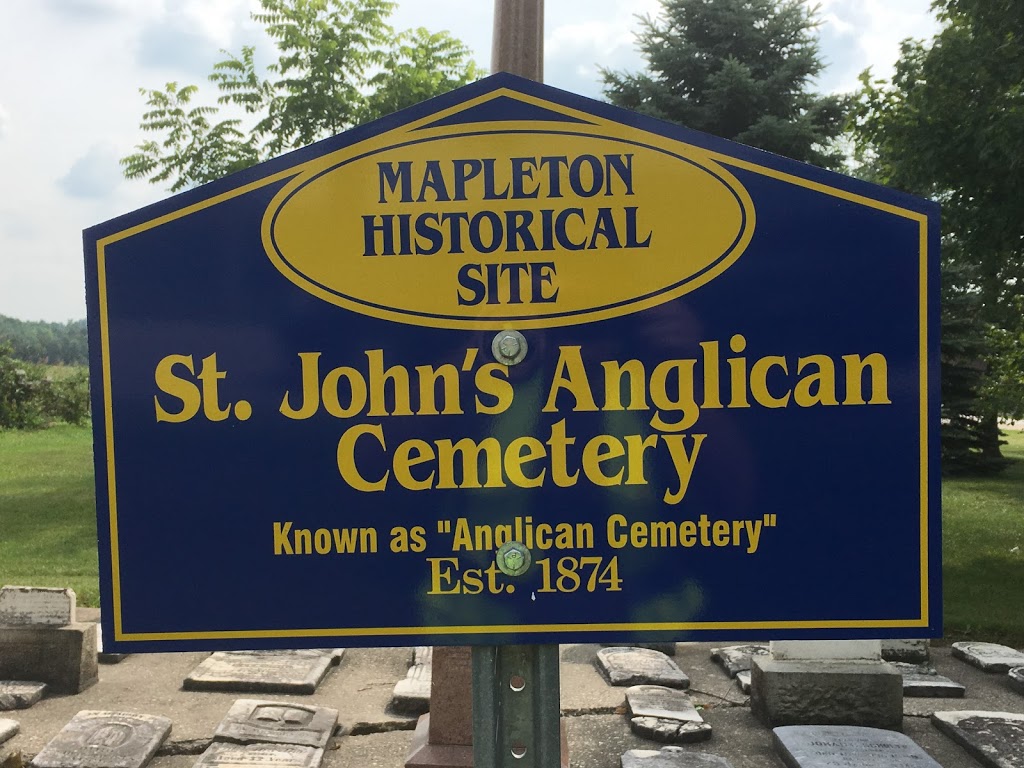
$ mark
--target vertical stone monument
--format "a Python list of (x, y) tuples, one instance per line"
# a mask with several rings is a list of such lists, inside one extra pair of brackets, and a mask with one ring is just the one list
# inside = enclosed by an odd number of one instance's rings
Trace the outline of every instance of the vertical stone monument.
[(28, 680), (46, 683), (51, 693), (75, 694), (94, 684), (98, 678), (97, 653), (97, 624), (90, 622), (76, 622), (76, 597), (73, 590), (16, 586), (0, 587), (0, 680)]
[(470, 647), (448, 647), (436, 646), (433, 651), (430, 704), (430, 712), (419, 718), (406, 763), (406, 768), (470, 768), (473, 764), (472, 663)]
[(846, 640), (842, 641), (773, 641), (767, 657), (753, 657), (751, 661), (751, 707), (754, 714), (769, 727), (792, 725), (850, 725), (899, 730), (902, 726), (903, 676), (881, 660), (881, 644), (879, 640)]

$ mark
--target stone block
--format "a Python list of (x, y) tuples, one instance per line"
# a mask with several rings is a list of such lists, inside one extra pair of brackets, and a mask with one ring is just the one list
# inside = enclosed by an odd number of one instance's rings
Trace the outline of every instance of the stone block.
[(932, 713), (932, 722), (937, 728), (962, 746), (983, 765), (989, 768), (1018, 768), (1024, 764), (1024, 714), (989, 711), (947, 711)]
[(685, 692), (667, 687), (651, 685), (638, 685), (626, 690), (627, 707), (631, 716), (630, 723), (631, 730), (640, 736), (664, 743), (690, 743), (705, 740), (712, 736), (712, 728), (703, 719)]
[(58, 627), (75, 623), (76, 596), (73, 590), (69, 589), (16, 586), (3, 586), (0, 590), (0, 626), (49, 626)]
[(769, 727), (789, 725), (853, 725), (894, 730), (901, 730), (903, 710), (903, 677), (889, 665), (881, 662), (780, 661), (756, 657), (752, 660), (751, 677), (751, 706), (753, 714)]
[(0, 744), (1, 744), (7, 741), (20, 732), (20, 725), (17, 721), (9, 719), (0, 719)]
[(46, 683), (51, 694), (76, 694), (94, 684), (98, 678), (97, 651), (97, 624), (90, 622), (58, 627), (37, 626), (15, 627), (0, 627), (0, 680), (28, 680)]
[(190, 690), (273, 693), (312, 694), (334, 663), (333, 650), (311, 650), (241, 651), (216, 652), (202, 661), (183, 682), (183, 689)]
[(1024, 665), (1024, 653), (1003, 645), (983, 642), (957, 642), (952, 645), (952, 655), (987, 672), (997, 672), (1006, 673), (1012, 668)]
[(881, 653), (883, 661), (913, 663), (924, 663), (929, 661), (929, 641), (925, 639), (916, 640), (898, 639), (881, 640)]
[(0, 711), (4, 711), (29, 708), (39, 701), (43, 696), (47, 687), (45, 683), (32, 681), (14, 681), (0, 680)]

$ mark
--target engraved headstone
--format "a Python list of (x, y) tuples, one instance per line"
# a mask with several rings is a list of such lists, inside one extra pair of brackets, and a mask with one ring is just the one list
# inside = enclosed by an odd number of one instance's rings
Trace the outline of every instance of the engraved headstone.
[(289, 693), (313, 694), (333, 662), (333, 656), (330, 650), (281, 650), (277, 651), (242, 651), (216, 652), (202, 661), (183, 682), (183, 689), (240, 692)]
[(244, 745), (213, 742), (194, 764), (194, 768), (319, 768), (323, 760), (324, 749), (288, 744), (250, 744)]
[(1008, 673), (1009, 686), (1024, 695), (1024, 666), (1011, 669)]
[(768, 655), (769, 647), (765, 645), (740, 645), (711, 649), (711, 659), (724, 668), (731, 677), (735, 677), (740, 671), (749, 671), (751, 667), (751, 660), (753, 656)]
[(637, 734), (660, 742), (673, 743), (686, 743), (704, 740), (711, 737), (711, 726), (705, 723), (686, 693), (675, 689), (653, 685), (637, 685), (626, 690), (626, 703), (631, 716), (630, 727)]
[(430, 699), (432, 675), (432, 665), (416, 664), (409, 668), (406, 677), (395, 685), (391, 701), (391, 707), (396, 713), (412, 715), (420, 715), (428, 711), (430, 707)]
[(677, 651), (676, 642), (662, 642), (660, 643), (616, 643), (602, 644), (602, 647), (624, 647), (643, 648), (658, 651), (669, 656), (675, 656)]
[(19, 733), (20, 725), (17, 721), (9, 719), (0, 719), (0, 745)]
[(915, 664), (900, 662), (890, 662), (901, 674), (903, 678), (903, 696), (908, 697), (951, 698), (962, 698), (965, 694), (965, 687), (947, 677), (938, 674), (937, 670), (928, 664)]
[(962, 746), (981, 763), (992, 768), (1024, 768), (1024, 714), (981, 711), (947, 711), (932, 713), (932, 721), (937, 728)]
[(257, 743), (279, 743), (324, 748), (333, 734), (339, 715), (337, 710), (318, 706), (247, 699), (240, 699), (235, 701), (214, 733), (214, 741), (228, 741), (242, 744)]
[(171, 730), (171, 721), (165, 717), (128, 713), (84, 710), (78, 713), (43, 749), (30, 763), (35, 768), (142, 768), (150, 761)]
[(714, 755), (703, 753), (697, 753), (674, 746), (668, 746), (658, 750), (630, 750), (624, 753), (621, 758), (621, 768), (732, 768), (732, 764), (724, 758)]
[(748, 695), (751, 693), (751, 682), (752, 674), (750, 670), (738, 672), (735, 678), (738, 686), (743, 694)]
[(806, 726), (784, 726), (773, 729), (776, 750), (789, 768), (942, 768), (923, 749), (907, 736), (895, 731), (855, 726), (842, 726), (810, 725)]
[(65, 626), (74, 622), (76, 598), (74, 591), (70, 589), (46, 588), (15, 586), (3, 586), (0, 590), (0, 626)]
[(672, 660), (662, 653), (654, 650), (631, 647), (612, 647), (599, 650), (597, 654), (597, 662), (611, 684), (617, 686), (626, 686), (648, 684), (665, 686), (675, 688), (688, 688), (690, 683), (689, 679)]
[(957, 657), (985, 671), (994, 672), (1006, 672), (1013, 667), (1024, 666), (1024, 654), (1012, 648), (999, 644), (976, 642), (957, 642), (952, 645), (952, 655)]
[(883, 661), (913, 663), (926, 663), (929, 659), (929, 641), (925, 639), (912, 640), (902, 639), (889, 639), (881, 641), (881, 653)]
[(4, 711), (29, 708), (40, 700), (45, 692), (47, 687), (45, 683), (24, 681), (0, 681), (0, 711)]

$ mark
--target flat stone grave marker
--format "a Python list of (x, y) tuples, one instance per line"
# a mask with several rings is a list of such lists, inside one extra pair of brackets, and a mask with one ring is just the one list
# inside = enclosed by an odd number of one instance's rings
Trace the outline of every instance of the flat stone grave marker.
[(433, 646), (416, 646), (413, 650), (412, 662), (409, 666), (422, 665), (432, 665), (433, 650)]
[(992, 768), (1022, 768), (1024, 764), (1024, 714), (981, 711), (947, 711), (932, 713), (932, 721), (937, 728), (962, 746), (981, 763)]
[(669, 656), (675, 656), (677, 651), (676, 642), (663, 642), (661, 643), (614, 643), (602, 644), (602, 647), (622, 647), (643, 648), (658, 651)]
[(79, 712), (36, 756), (30, 764), (35, 768), (144, 768), (171, 731), (171, 721), (164, 717), (129, 713), (85, 710)]
[(75, 621), (76, 596), (72, 589), (45, 588), (18, 586), (3, 586), (0, 590), (0, 626), (65, 626)]
[(891, 665), (899, 671), (903, 678), (903, 697), (948, 698), (962, 698), (966, 691), (965, 687), (949, 678), (938, 674), (937, 670), (929, 664), (917, 664), (901, 662), (890, 662)]
[(41, 699), (46, 691), (47, 685), (41, 682), (21, 681), (0, 681), (0, 711), (23, 709), (31, 707)]
[(599, 650), (597, 654), (598, 665), (606, 675), (611, 685), (620, 686), (640, 685), (644, 684), (659, 685), (675, 688), (689, 688), (690, 680), (671, 659), (661, 652), (648, 649), (629, 647), (610, 647)]
[(333, 734), (339, 715), (338, 710), (317, 706), (246, 699), (238, 699), (233, 704), (225, 717), (215, 729), (214, 741), (225, 741), (243, 744), (258, 743), (279, 743), (324, 748)]
[(630, 723), (631, 729), (637, 734), (660, 742), (673, 743), (689, 743), (711, 738), (712, 727), (705, 723), (686, 693), (676, 689), (653, 685), (637, 685), (626, 690), (626, 702), (631, 716)]
[(929, 641), (925, 639), (910, 640), (904, 639), (890, 639), (881, 641), (881, 653), (883, 661), (913, 663), (926, 663), (929, 659)]
[(240, 651), (216, 652), (202, 661), (184, 681), (182, 686), (186, 690), (200, 690), (238, 692), (293, 693), (312, 694), (335, 661), (332, 650)]
[(428, 664), (416, 664), (409, 668), (406, 677), (398, 682), (394, 687), (391, 702), (391, 708), (397, 713), (411, 715), (421, 715), (429, 711), (432, 675), (432, 666)]
[(749, 695), (751, 691), (751, 680), (752, 674), (750, 670), (738, 672), (735, 679), (742, 693)]
[(330, 655), (331, 666), (339, 666), (344, 657), (347, 649), (343, 648), (326, 648), (324, 649), (315, 649), (321, 652)]
[(1020, 666), (1024, 666), (1024, 654), (1012, 648), (998, 644), (978, 642), (957, 642), (952, 645), (952, 655), (987, 672), (1008, 672), (1009, 669)]
[(858, 726), (807, 725), (776, 727), (773, 731), (776, 750), (789, 768), (942, 768), (939, 764), (909, 737), (899, 732)]
[(696, 753), (673, 746), (668, 746), (658, 750), (630, 750), (624, 753), (621, 758), (621, 768), (733, 768), (729, 761), (719, 756), (702, 753)]
[(319, 748), (287, 744), (250, 744), (244, 745), (213, 742), (194, 764), (194, 768), (319, 768), (323, 760), (324, 750)]
[(1024, 666), (1011, 669), (1008, 673), (1008, 679), (1011, 687), (1020, 693), (1024, 695)]
[(723, 667), (730, 677), (735, 677), (740, 671), (749, 671), (751, 667), (751, 660), (753, 656), (761, 656), (769, 654), (769, 647), (764, 645), (740, 645), (711, 649), (711, 659)]
[(9, 719), (0, 719), (0, 744), (4, 743), (17, 734), (20, 730), (20, 725), (17, 721)]

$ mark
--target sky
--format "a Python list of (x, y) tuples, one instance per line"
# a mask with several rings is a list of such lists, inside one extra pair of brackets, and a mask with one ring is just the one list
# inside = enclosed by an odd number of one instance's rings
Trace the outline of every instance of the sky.
[[(65, 321), (86, 317), (81, 230), (169, 196), (165, 187), (123, 178), (118, 161), (148, 137), (137, 128), (145, 107), (139, 88), (162, 88), (167, 82), (196, 83), (212, 102), (216, 95), (206, 77), (223, 50), (238, 52), (243, 45), (257, 45), (257, 62), (276, 61), (276, 53), (250, 15), (258, 0), (36, 0), (3, 3), (0, 13), (0, 177), (5, 183), (0, 186), (0, 314), (27, 320)], [(595, 99), (601, 96), (598, 65), (631, 72), (644, 65), (634, 46), (638, 14), (658, 15), (659, 0), (547, 0), (545, 24), (545, 83)], [(855, 90), (858, 74), (867, 67), (880, 76), (890, 75), (902, 38), (929, 37), (937, 30), (927, 0), (820, 0), (820, 49), (828, 66), (815, 88), (822, 92)], [(390, 22), (397, 30), (425, 26), (432, 31), (447, 30), (468, 44), (479, 66), (489, 67), (493, 3), (488, 0), (401, 0)]]

